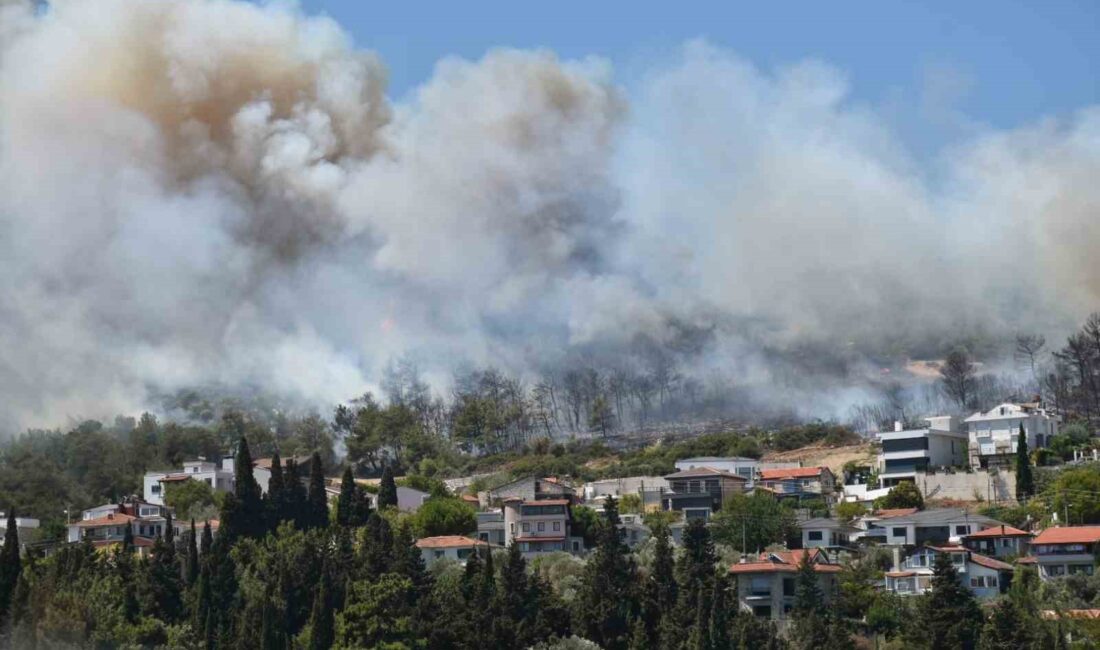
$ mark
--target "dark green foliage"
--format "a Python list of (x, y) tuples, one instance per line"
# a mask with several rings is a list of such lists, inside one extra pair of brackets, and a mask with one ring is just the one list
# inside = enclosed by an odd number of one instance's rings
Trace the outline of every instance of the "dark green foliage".
[(772, 544), (783, 543), (798, 531), (793, 511), (783, 505), (772, 495), (764, 491), (755, 491), (752, 495), (736, 494), (726, 499), (721, 510), (715, 516), (713, 522), (713, 531), (715, 540), (748, 553), (760, 551)]
[(931, 591), (920, 597), (916, 610), (916, 620), (920, 621), (920, 626), (911, 626), (906, 635), (906, 641), (913, 647), (931, 650), (968, 650), (977, 647), (983, 621), (981, 611), (971, 592), (962, 583), (948, 553), (936, 553)]
[(619, 520), (616, 501), (609, 497), (605, 503), (604, 519), (598, 529), (596, 549), (588, 559), (575, 602), (575, 629), (583, 637), (598, 643), (607, 650), (624, 649), (630, 640), (632, 618), (637, 614), (636, 571), (634, 561), (622, 539), (618, 528)]
[(15, 508), (9, 506), (4, 540), (3, 545), (0, 549), (0, 627), (7, 620), (13, 595), (21, 573), (22, 568), (20, 556), (19, 538)]
[(311, 528), (322, 528), (327, 526), (329, 522), (329, 517), (323, 465), (321, 459), (320, 454), (315, 452), (311, 457), (309, 481), (307, 526)]
[(253, 538), (262, 536), (267, 530), (267, 518), (260, 488), (254, 477), (253, 462), (247, 440), (242, 437), (239, 442), (235, 461), (235, 477), (234, 492), (226, 496), (222, 510), (219, 538), (223, 537), (232, 542), (242, 537)]
[(267, 493), (265, 497), (266, 514), (268, 521), (269, 530), (274, 531), (284, 519), (287, 511), (286, 504), (286, 487), (282, 462), (279, 453), (276, 449), (271, 459), (271, 475), (269, 479)]
[(1031, 461), (1028, 450), (1028, 441), (1022, 422), (1019, 427), (1016, 458), (1016, 497), (1018, 501), (1022, 502), (1033, 496), (1035, 492), (1034, 478)]
[(918, 487), (912, 481), (902, 481), (892, 488), (886, 495), (875, 500), (873, 505), (877, 509), (890, 509), (913, 508), (923, 509), (924, 505), (923, 497)]
[(187, 537), (187, 546), (188, 552), (186, 566), (186, 583), (188, 587), (192, 587), (197, 583), (200, 571), (200, 564), (198, 548), (198, 535), (194, 519), (192, 519), (189, 533)]
[(327, 650), (332, 646), (335, 636), (331, 582), (329, 566), (322, 568), (320, 581), (314, 601), (310, 621), (310, 650)]
[(378, 499), (377, 500), (379, 509), (383, 509), (389, 507), (395, 507), (398, 505), (397, 488), (394, 478), (392, 465), (388, 464), (384, 467), (379, 487)]
[(476, 531), (477, 527), (476, 511), (468, 504), (459, 499), (435, 497), (430, 499), (418, 508), (412, 519), (412, 524), (418, 537), (425, 537), (445, 535), (467, 535)]
[(336, 509), (336, 521), (339, 526), (358, 527), (365, 524), (371, 512), (369, 500), (366, 494), (354, 480), (353, 474), (350, 466), (345, 469), (341, 483), (341, 487)]
[(170, 515), (166, 524), (166, 535), (156, 539), (152, 548), (152, 557), (145, 563), (139, 595), (144, 615), (169, 623), (175, 622), (182, 613), (182, 586), (180, 565), (177, 560), (171, 533), (172, 525)]

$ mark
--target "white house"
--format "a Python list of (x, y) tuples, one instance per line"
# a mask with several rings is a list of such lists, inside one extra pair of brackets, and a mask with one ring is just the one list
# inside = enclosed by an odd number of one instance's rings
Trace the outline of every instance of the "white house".
[(107, 504), (82, 511), (81, 520), (68, 524), (67, 541), (74, 543), (87, 540), (97, 547), (110, 547), (121, 543), (125, 539), (127, 527), (130, 531), (135, 548), (141, 553), (146, 552), (156, 538), (164, 535), (167, 522), (167, 508), (161, 505), (140, 501), (129, 501), (117, 504)]
[(839, 553), (854, 549), (853, 536), (861, 532), (860, 529), (830, 518), (814, 518), (801, 522), (799, 526), (802, 532), (802, 548), (807, 549), (816, 548), (833, 555), (834, 560)]
[(420, 550), (425, 566), (429, 567), (438, 560), (450, 559), (464, 564), (468, 557), (479, 547), (487, 548), (490, 546), (485, 542), (462, 536), (449, 535), (423, 538), (416, 541), (415, 546)]
[[(431, 494), (416, 489), (404, 486), (397, 486), (397, 509), (402, 512), (414, 512), (430, 498)], [(369, 494), (368, 496), (371, 503), (371, 508), (378, 509), (378, 494)]]
[[(17, 515), (15, 518), (16, 527), (20, 546), (25, 547), (30, 543), (37, 541), (39, 536), (40, 521), (36, 518), (20, 517)], [(2, 545), (6, 535), (7, 512), (0, 511), (0, 545)]]
[(826, 605), (835, 598), (837, 591), (837, 575), (843, 568), (832, 562), (818, 549), (789, 551), (777, 551), (743, 556), (739, 563), (732, 565), (729, 570), (735, 585), (739, 609), (759, 617), (779, 621), (787, 621), (794, 606), (799, 567), (804, 555), (812, 565), (817, 576), (823, 599)]
[(514, 543), (519, 544), (521, 552), (528, 559), (536, 557), (541, 553), (561, 551), (578, 553), (584, 550), (583, 538), (573, 535), (570, 499), (544, 499), (529, 501), (518, 499), (509, 499), (503, 503), (503, 517), (505, 546)]
[(143, 482), (143, 497), (146, 502), (157, 505), (165, 505), (164, 496), (168, 486), (174, 483), (192, 480), (202, 481), (208, 484), (216, 492), (231, 492), (234, 486), (234, 460), (232, 456), (227, 456), (221, 460), (220, 464), (202, 458), (184, 462), (178, 471), (166, 472), (146, 472)]
[(1050, 439), (1058, 433), (1060, 417), (1047, 411), (1038, 404), (1022, 404), (1004, 403), (984, 413), (975, 413), (964, 420), (968, 428), (969, 460), (973, 468), (984, 468), (992, 466), (1011, 466), (1014, 461), (1020, 427), (1024, 428), (1029, 449), (1045, 448), (1049, 443)]
[(885, 587), (887, 591), (903, 596), (919, 595), (930, 591), (936, 555), (947, 553), (958, 572), (959, 580), (979, 599), (991, 598), (1003, 593), (1008, 587), (1013, 571), (1012, 565), (971, 551), (961, 546), (929, 546), (918, 549), (908, 555), (901, 564), (885, 574)]
[[(878, 522), (881, 532), (880, 538), (885, 544), (897, 546), (921, 546), (927, 543), (939, 544), (958, 543), (963, 538), (976, 532), (989, 528), (1001, 526), (1002, 522), (962, 509), (944, 508), (916, 512), (909, 514), (887, 518)], [(863, 537), (873, 537), (867, 533)]]
[(641, 495), (648, 491), (668, 490), (668, 482), (664, 477), (656, 476), (637, 476), (593, 481), (584, 484), (582, 490), (584, 501), (591, 501), (600, 497), (612, 496), (618, 499), (627, 494), (636, 495)]
[(1027, 563), (1037, 564), (1040, 578), (1046, 580), (1072, 574), (1093, 575), (1095, 568), (1096, 554), (1100, 549), (1100, 526), (1073, 526), (1069, 527), (1051, 527), (1040, 532), (1031, 542), (1031, 557), (1027, 558)]
[(950, 416), (939, 416), (925, 419), (930, 423), (928, 428), (904, 430), (900, 422), (895, 424), (895, 431), (878, 433), (881, 444), (881, 451), (878, 457), (878, 469), (882, 488), (886, 488), (906, 480), (915, 481), (917, 474), (923, 473), (932, 468), (962, 466), (967, 462), (967, 434), (961, 431), (958, 420)]

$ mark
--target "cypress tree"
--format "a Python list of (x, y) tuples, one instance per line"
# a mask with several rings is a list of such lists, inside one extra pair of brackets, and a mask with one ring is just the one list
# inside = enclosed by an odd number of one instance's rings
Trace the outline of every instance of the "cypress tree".
[(824, 606), (823, 595), (814, 563), (811, 559), (811, 550), (807, 549), (803, 553), (799, 563), (796, 577), (795, 596), (792, 611), (793, 624), (790, 636), (796, 647), (808, 650), (827, 647), (830, 636), (828, 616)]
[(397, 507), (398, 503), (397, 489), (391, 465), (387, 463), (384, 468), (380, 483), (378, 497), (378, 508), (383, 509), (387, 507)]
[(654, 557), (651, 575), (656, 592), (656, 600), (661, 612), (670, 612), (676, 602), (677, 590), (677, 584), (675, 578), (675, 563), (673, 550), (670, 541), (670, 533), (668, 527), (663, 525), (658, 527), (655, 533)]
[(121, 546), (121, 550), (123, 554), (132, 554), (135, 548), (133, 531), (131, 525), (127, 525), (124, 534), (123, 540)]
[(181, 573), (175, 552), (171, 514), (167, 518), (165, 531), (163, 537), (158, 536), (152, 548), (152, 556), (145, 568), (143, 586), (142, 603), (148, 615), (169, 623), (174, 622), (179, 615), (182, 608), (182, 594)]
[(392, 559), (393, 540), (391, 527), (386, 519), (376, 513), (372, 513), (363, 532), (362, 541), (360, 548), (360, 565), (364, 579), (374, 580), (390, 570), (390, 563)]
[(307, 529), (308, 523), (307, 504), (308, 496), (301, 479), (298, 465), (295, 459), (291, 458), (285, 461), (284, 482), (285, 486), (284, 495), (285, 511), (281, 519), (285, 521), (292, 521), (299, 530)]
[(981, 611), (972, 593), (962, 585), (949, 553), (936, 553), (931, 591), (922, 596), (918, 606), (918, 615), (922, 625), (911, 632), (912, 640), (933, 650), (952, 650), (956, 649), (971, 650), (977, 646), (983, 620)]
[(19, 579), (22, 569), (20, 557), (19, 538), (15, 507), (9, 507), (3, 546), (0, 550), (0, 625), (5, 622), (11, 606), (12, 597)]
[(636, 567), (617, 527), (619, 520), (616, 501), (609, 497), (605, 503), (604, 519), (599, 523), (597, 531), (597, 547), (585, 565), (581, 583), (575, 602), (575, 627), (577, 633), (609, 650), (618, 650), (627, 646), (631, 632), (631, 622), (636, 613)]
[(712, 604), (709, 623), (709, 632), (711, 647), (718, 649), (727, 648), (731, 645), (728, 605), (728, 597), (729, 581), (727, 575), (724, 573), (716, 578), (712, 598)]
[(209, 520), (207, 520), (204, 524), (201, 540), (200, 549), (202, 555), (204, 556), (211, 550), (212, 544), (212, 532)]
[(234, 492), (227, 496), (224, 503), (219, 538), (232, 542), (241, 537), (261, 537), (266, 530), (267, 520), (265, 516), (261, 490), (254, 477), (253, 462), (246, 439), (241, 437), (235, 459), (235, 481)]
[(200, 568), (199, 561), (197, 532), (194, 518), (191, 518), (190, 531), (188, 539), (187, 578), (186, 582), (188, 587), (193, 587), (198, 580)]
[(269, 520), (269, 530), (274, 531), (284, 518), (285, 506), (285, 482), (282, 463), (278, 450), (273, 453), (271, 461), (271, 476), (269, 480), (266, 498), (266, 509)]
[(538, 640), (525, 638), (531, 627), (527, 623), (532, 614), (528, 609), (531, 603), (528, 599), (529, 587), (526, 572), (526, 563), (519, 549), (519, 544), (514, 541), (508, 547), (505, 561), (501, 569), (500, 582), (495, 609), (497, 613), (496, 621), (500, 624), (495, 635), (497, 647), (510, 648), (526, 648)]
[(132, 623), (137, 619), (140, 609), (136, 592), (136, 579), (134, 561), (132, 530), (127, 526), (126, 535), (126, 541), (115, 550), (114, 559), (114, 569), (123, 590), (123, 616), (126, 621)]
[(320, 583), (314, 599), (310, 621), (310, 650), (328, 650), (333, 644), (335, 637), (333, 609), (330, 602), (331, 584), (327, 562), (322, 570)]
[(1019, 429), (1016, 457), (1016, 499), (1022, 502), (1034, 495), (1034, 480), (1028, 448), (1027, 436), (1022, 422)]
[(308, 496), (309, 528), (322, 528), (327, 527), (329, 518), (325, 481), (322, 462), (319, 453), (314, 452), (311, 459)]
[(371, 510), (369, 500), (366, 494), (354, 480), (352, 470), (350, 466), (345, 469), (342, 478), (340, 492), (337, 503), (336, 521), (338, 525), (346, 527), (358, 527), (364, 525), (369, 517)]

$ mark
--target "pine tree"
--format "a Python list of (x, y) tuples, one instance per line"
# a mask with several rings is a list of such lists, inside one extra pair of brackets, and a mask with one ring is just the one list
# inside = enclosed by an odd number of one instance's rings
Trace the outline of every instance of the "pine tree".
[(322, 462), (319, 453), (315, 452), (311, 459), (308, 496), (309, 528), (323, 528), (328, 526), (329, 517), (325, 481)]
[(0, 549), (0, 626), (6, 621), (11, 606), (12, 598), (22, 570), (20, 555), (18, 526), (14, 507), (9, 507), (7, 523), (3, 545)]
[(977, 646), (983, 620), (980, 608), (968, 588), (962, 585), (949, 553), (936, 553), (931, 591), (920, 598), (918, 614), (922, 623), (919, 630), (913, 630), (909, 640), (917, 645), (926, 647), (930, 650), (943, 650), (956, 649), (971, 650)]
[(1034, 480), (1028, 448), (1027, 436), (1022, 422), (1019, 428), (1016, 456), (1016, 497), (1018, 501), (1022, 502), (1034, 495)]
[(999, 601), (993, 608), (990, 616), (984, 626), (979, 647), (983, 650), (1022, 650), (1041, 647), (1038, 643), (1040, 640), (1029, 625), (1027, 618), (1012, 598)]
[(152, 556), (145, 568), (141, 599), (145, 612), (150, 616), (169, 623), (175, 622), (182, 611), (182, 595), (181, 572), (176, 558), (171, 515), (167, 514), (164, 536), (157, 537), (152, 548)]
[(196, 525), (193, 517), (190, 524), (190, 533), (187, 540), (188, 546), (188, 554), (186, 570), (187, 579), (186, 583), (188, 587), (193, 587), (198, 580), (200, 569), (197, 534)]
[(675, 577), (675, 562), (673, 550), (670, 541), (670, 534), (667, 526), (659, 526), (654, 532), (655, 541), (652, 573), (652, 581), (656, 589), (656, 600), (661, 612), (671, 611), (676, 602), (677, 592), (677, 585)]
[(822, 591), (812, 555), (813, 550), (803, 550), (796, 577), (795, 596), (792, 611), (793, 624), (790, 637), (795, 647), (805, 650), (813, 650), (828, 647), (830, 636), (830, 619), (824, 605)]
[(388, 507), (397, 507), (398, 503), (397, 489), (391, 465), (387, 464), (384, 468), (380, 483), (377, 501), (379, 510)]
[[(691, 643), (707, 637), (701, 630), (694, 637), (688, 638), (688, 632), (697, 629), (700, 623), (699, 610), (710, 614), (710, 596), (717, 558), (712, 539), (704, 521), (696, 518), (685, 529), (683, 535), (683, 550), (675, 567), (677, 600), (674, 606), (662, 618), (660, 626), (660, 641), (667, 647), (690, 647)], [(702, 619), (705, 625), (708, 619)]]
[(310, 621), (310, 650), (328, 650), (333, 644), (335, 637), (333, 609), (330, 601), (331, 589), (331, 581), (329, 567), (327, 565), (322, 569), (320, 583), (314, 601)]
[(363, 573), (362, 578), (368, 580), (375, 580), (390, 569), (393, 540), (392, 531), (388, 521), (377, 513), (372, 513), (363, 532), (359, 551), (360, 557), (360, 568)]
[(514, 542), (508, 546), (505, 562), (501, 569), (500, 582), (495, 608), (497, 614), (498, 630), (494, 635), (497, 647), (508, 648), (525, 648), (537, 641), (527, 638), (526, 634), (531, 630), (527, 620), (531, 617), (526, 568), (526, 563), (519, 549), (518, 543)]
[(730, 648), (731, 642), (728, 605), (728, 590), (730, 586), (727, 574), (724, 573), (716, 578), (713, 590), (709, 624), (710, 628), (709, 632), (711, 647), (718, 649)]
[(140, 609), (137, 595), (132, 533), (128, 525), (125, 536), (129, 541), (125, 542), (114, 550), (114, 570), (119, 579), (119, 583), (123, 592), (122, 612), (124, 620), (133, 623), (138, 617)]

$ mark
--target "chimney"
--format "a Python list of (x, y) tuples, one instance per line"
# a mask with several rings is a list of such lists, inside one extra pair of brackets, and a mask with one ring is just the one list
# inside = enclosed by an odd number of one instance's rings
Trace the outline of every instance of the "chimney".
[(902, 422), (899, 420), (895, 420), (894, 425), (894, 431), (896, 432), (900, 432), (904, 430)]

